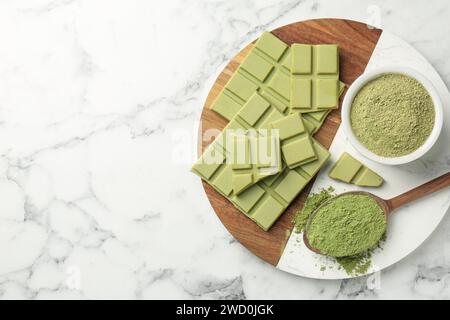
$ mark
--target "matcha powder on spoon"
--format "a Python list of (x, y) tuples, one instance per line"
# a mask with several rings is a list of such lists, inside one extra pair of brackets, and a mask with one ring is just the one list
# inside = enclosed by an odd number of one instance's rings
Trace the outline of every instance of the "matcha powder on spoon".
[(372, 197), (362, 194), (343, 194), (328, 201), (318, 208), (315, 214), (307, 227), (308, 240), (311, 246), (319, 250), (322, 254), (334, 257), (345, 257), (359, 254), (375, 246), (382, 237), (386, 229), (386, 222), (384, 212), (378, 204)]
[(354, 133), (360, 142), (368, 149), (379, 156), (394, 157), (404, 156), (413, 152), (423, 145), (433, 130), (435, 119), (435, 112), (432, 98), (422, 84), (414, 78), (400, 74), (392, 73), (383, 75), (371, 81), (361, 88), (353, 100), (350, 115), (351, 125)]
[[(306, 224), (311, 214), (324, 204), (333, 198), (337, 198), (333, 187), (331, 187), (321, 189), (316, 193), (310, 194), (306, 200), (304, 207), (298, 211), (294, 220), (295, 232), (299, 233), (303, 232)], [(334, 258), (338, 263), (340, 268), (344, 269), (348, 274), (354, 276), (363, 274), (367, 272), (371, 265), (371, 257), (373, 250), (375, 250), (377, 246), (374, 247), (357, 255)], [(385, 230), (385, 222), (380, 220), (376, 219), (379, 223), (379, 228)], [(370, 201), (370, 207), (379, 214), (378, 207), (373, 207)], [(368, 199), (364, 198), (365, 202)], [(322, 266), (325, 270), (326, 267)]]

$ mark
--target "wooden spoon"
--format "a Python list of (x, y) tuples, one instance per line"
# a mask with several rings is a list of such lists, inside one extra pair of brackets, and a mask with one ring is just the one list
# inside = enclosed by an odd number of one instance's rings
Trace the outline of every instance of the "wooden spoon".
[[(446, 187), (450, 186), (450, 172), (445, 174), (411, 190), (391, 199), (387, 200), (383, 199), (368, 192), (360, 191), (347, 192), (339, 195), (337, 197), (344, 195), (353, 194), (363, 194), (372, 197), (380, 206), (384, 212), (386, 221), (388, 221), (388, 215), (394, 210), (421, 197), (431, 194)], [(306, 224), (303, 236), (304, 242), (307, 248), (316, 253), (321, 254), (321, 253), (317, 248), (312, 247), (308, 239), (307, 233), (309, 226), (315, 215), (321, 207), (327, 204), (336, 197), (334, 197), (324, 203), (311, 214)]]

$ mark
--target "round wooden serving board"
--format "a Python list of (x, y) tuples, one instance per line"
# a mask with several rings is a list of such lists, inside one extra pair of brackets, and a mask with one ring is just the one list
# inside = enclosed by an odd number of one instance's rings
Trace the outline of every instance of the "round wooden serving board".
[[(290, 24), (271, 31), (273, 34), (289, 45), (293, 43), (318, 44), (338, 44), (340, 51), (340, 80), (348, 86), (359, 76), (363, 73), (380, 36), (382, 31), (359, 22), (340, 19), (316, 19)], [(268, 232), (264, 231), (237, 209), (224, 197), (203, 181), (204, 189), (213, 208), (221, 221), (234, 237), (253, 253), (272, 265), (277, 265), (293, 227), (292, 221), (297, 211), (301, 208), (310, 188), (305, 189), (282, 215)], [(210, 109), (212, 103), (254, 44), (250, 43), (233, 58), (217, 78), (206, 100), (201, 117), (201, 123), (199, 131), (199, 155), (210, 142), (202, 139), (204, 131), (211, 129), (223, 129), (228, 121)], [(315, 134), (315, 138), (326, 147), (329, 148), (339, 126), (340, 122), (340, 111), (336, 110), (330, 114), (321, 129)]]

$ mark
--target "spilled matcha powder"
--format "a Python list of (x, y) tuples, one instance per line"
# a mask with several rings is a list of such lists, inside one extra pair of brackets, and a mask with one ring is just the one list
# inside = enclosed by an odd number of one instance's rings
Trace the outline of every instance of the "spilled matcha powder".
[(299, 233), (303, 232), (305, 226), (310, 215), (324, 202), (330, 199), (335, 196), (333, 187), (329, 187), (326, 189), (322, 189), (317, 193), (310, 194), (306, 200), (303, 208), (299, 211), (294, 219), (295, 232)]
[(382, 237), (386, 229), (386, 224), (384, 212), (374, 199), (369, 196), (362, 194), (343, 194), (332, 199), (325, 203), (319, 208), (310, 222), (307, 231), (309, 241), (312, 247), (316, 248), (324, 255), (335, 257), (345, 257), (359, 254), (375, 246)]
[(435, 119), (435, 112), (432, 98), (422, 84), (415, 79), (402, 74), (390, 73), (381, 76), (369, 82), (358, 92), (353, 101), (350, 114), (351, 126), (356, 136), (365, 147), (377, 155), (387, 157), (397, 157), (406, 155), (413, 152), (423, 145), (433, 130)]
[(366, 273), (370, 267), (372, 263), (371, 258), (371, 252), (369, 251), (353, 256), (336, 258), (336, 260), (345, 271), (350, 275), (354, 276)]

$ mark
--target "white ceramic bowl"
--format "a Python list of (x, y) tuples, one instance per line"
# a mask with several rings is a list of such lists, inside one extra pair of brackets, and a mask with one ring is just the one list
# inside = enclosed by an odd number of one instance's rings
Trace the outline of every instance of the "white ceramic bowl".
[[(363, 73), (350, 87), (347, 92), (344, 99), (342, 109), (342, 124), (346, 135), (350, 142), (356, 150), (366, 157), (380, 163), (390, 165), (397, 165), (409, 163), (421, 157), (430, 150), (437, 140), (442, 129), (443, 123), (443, 110), (441, 100), (435, 88), (427, 78), (417, 71), (410, 68), (398, 66), (393, 66), (389, 67), (384, 67)], [(356, 95), (363, 86), (370, 81), (386, 73), (394, 73), (407, 75), (418, 80), (426, 89), (432, 98), (435, 110), (435, 122), (434, 127), (430, 135), (423, 145), (411, 154), (399, 157), (382, 157), (372, 152), (359, 142), (358, 138), (354, 134), (351, 126), (350, 115), (353, 100)]]

